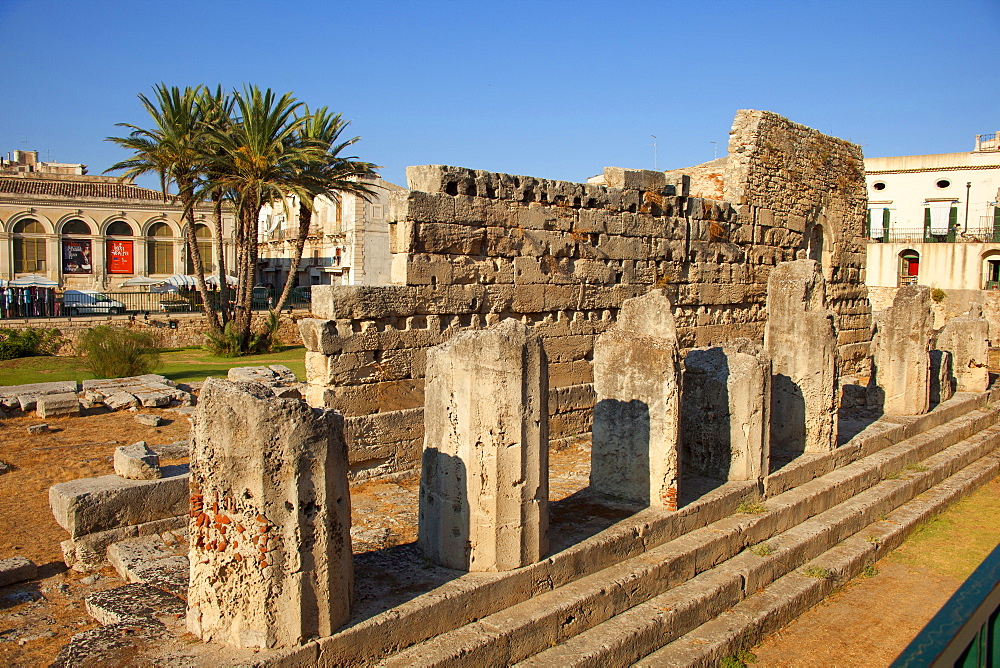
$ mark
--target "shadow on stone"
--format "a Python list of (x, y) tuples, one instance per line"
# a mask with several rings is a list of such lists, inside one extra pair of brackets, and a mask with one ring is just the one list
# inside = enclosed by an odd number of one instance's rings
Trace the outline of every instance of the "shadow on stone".
[(435, 448), (425, 448), (422, 458), (418, 521), (419, 543), (426, 557), (434, 562), (454, 569), (468, 571), (471, 563), (470, 506), (467, 491), (467, 474), (465, 465), (461, 458), (444, 453)]
[(650, 505), (650, 459), (651, 451), (649, 406), (641, 400), (622, 401), (615, 399), (602, 399), (594, 406), (593, 440), (591, 455), (591, 491), (645, 505)]

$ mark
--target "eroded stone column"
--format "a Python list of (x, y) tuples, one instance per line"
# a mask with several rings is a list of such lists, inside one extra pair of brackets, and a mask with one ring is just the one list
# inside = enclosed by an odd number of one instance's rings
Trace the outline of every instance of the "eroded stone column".
[(950, 399), (954, 393), (954, 383), (951, 353), (946, 350), (930, 350), (930, 405), (934, 406)]
[(653, 290), (643, 296), (624, 301), (615, 328), (599, 335), (594, 347), (594, 386), (596, 397), (594, 416), (590, 485), (596, 491), (636, 502), (673, 510), (677, 509), (681, 368), (671, 304), (663, 290)]
[(825, 307), (825, 282), (815, 260), (797, 260), (778, 264), (769, 275), (767, 300), (768, 318), (765, 326), (764, 347), (772, 361), (771, 410), (771, 449), (795, 452), (825, 452), (836, 448), (837, 341), (834, 313)]
[(937, 338), (937, 349), (950, 351), (952, 358), (952, 368), (956, 382), (956, 390), (962, 392), (985, 392), (989, 385), (988, 358), (989, 342), (988, 322), (979, 311), (951, 319), (942, 329)]
[(270, 388), (255, 382), (233, 382), (209, 378), (199, 396), (191, 449), (190, 559), (191, 578), (188, 596), (188, 629), (200, 638), (242, 647), (286, 647), (301, 643), (313, 636), (328, 636), (348, 619), (353, 592), (353, 567), (350, 533), (350, 500), (347, 479), (348, 463), (341, 416), (334, 411), (311, 408), (300, 399), (278, 399)]
[(930, 399), (931, 372), (929, 352), (933, 321), (930, 292), (927, 286), (910, 285), (899, 288), (894, 297), (892, 306), (879, 314), (876, 320), (876, 333), (873, 343), (873, 381), (880, 396), (884, 413), (894, 415), (918, 415), (928, 412)]
[(769, 421), (771, 369), (770, 360), (763, 354), (750, 354), (720, 347), (690, 349), (684, 360), (681, 433), (685, 469), (711, 478), (723, 480), (761, 480), (768, 472), (770, 425)]
[(486, 329), (460, 332), (449, 341), (428, 350), (425, 387), (425, 436), (419, 506), (419, 544), (426, 557), (446, 567), (471, 571), (505, 571), (540, 561), (548, 551), (548, 482), (547, 363), (538, 336), (521, 322), (507, 320)]

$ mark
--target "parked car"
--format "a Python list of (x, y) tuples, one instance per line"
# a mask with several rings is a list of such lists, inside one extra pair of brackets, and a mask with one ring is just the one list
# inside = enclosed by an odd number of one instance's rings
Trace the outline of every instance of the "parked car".
[(119, 314), (124, 313), (125, 307), (123, 303), (115, 300), (100, 292), (91, 290), (66, 290), (63, 295), (63, 311), (66, 316), (108, 314)]

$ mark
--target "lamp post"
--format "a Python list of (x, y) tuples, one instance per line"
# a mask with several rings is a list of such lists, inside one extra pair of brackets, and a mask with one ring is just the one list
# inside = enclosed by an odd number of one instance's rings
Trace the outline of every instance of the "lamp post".
[(971, 182), (966, 183), (967, 194), (966, 192), (965, 215), (964, 231), (967, 235), (968, 231), (969, 202)]

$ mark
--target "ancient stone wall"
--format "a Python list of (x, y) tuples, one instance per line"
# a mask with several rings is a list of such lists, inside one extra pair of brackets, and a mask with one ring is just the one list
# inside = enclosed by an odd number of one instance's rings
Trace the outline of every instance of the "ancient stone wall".
[(479, 328), (511, 316), (537, 328), (549, 361), (550, 438), (557, 440), (591, 431), (593, 338), (613, 325), (622, 301), (662, 287), (673, 306), (680, 347), (720, 345), (739, 336), (762, 340), (768, 274), (777, 263), (813, 253), (827, 275), (830, 307), (837, 313), (841, 361), (849, 369), (866, 363), (871, 321), (862, 279), (864, 257), (859, 240), (865, 213), (865, 189), (859, 148), (766, 112), (740, 111), (734, 124), (725, 174), (727, 201), (689, 197), (689, 178), (669, 179), (661, 172), (608, 168), (602, 185), (573, 183), (444, 166), (409, 167), (409, 191), (393, 194), (390, 204), (390, 239), (393, 257), (393, 287), (316, 286), (313, 291), (313, 319), (299, 322), (307, 352), (308, 400), (344, 411), (354, 475), (372, 475), (416, 468), (423, 438), (423, 385), (425, 352), (462, 329)]

